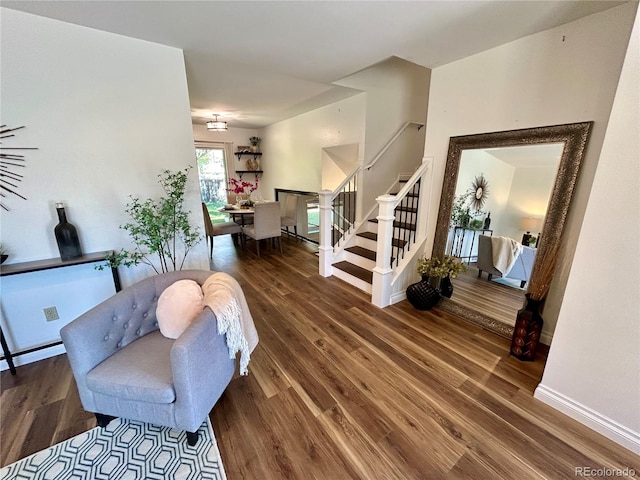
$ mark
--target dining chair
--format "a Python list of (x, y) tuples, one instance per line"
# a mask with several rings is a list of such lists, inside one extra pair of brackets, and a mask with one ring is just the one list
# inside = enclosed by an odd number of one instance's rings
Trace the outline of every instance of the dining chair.
[(284, 206), (283, 216), (282, 214), (281, 219), (281, 226), (286, 228), (287, 235), (290, 235), (289, 228), (291, 226), (293, 226), (295, 235), (297, 238), (297, 218), (298, 202), (299, 196), (297, 195), (287, 194)]
[[(205, 203), (202, 201), (203, 217), (204, 217), (205, 233), (210, 252), (210, 258), (212, 258), (213, 250), (213, 237), (216, 236), (230, 234), (235, 234), (239, 236), (242, 243), (242, 226), (232, 221), (225, 222), (221, 222), (213, 224), (211, 220), (209, 212)], [(234, 243), (238, 241), (234, 238)]]
[(280, 202), (267, 202), (265, 203), (256, 203), (254, 207), (254, 221), (253, 225), (242, 226), (242, 233), (256, 241), (256, 252), (258, 257), (260, 257), (260, 240), (265, 239), (278, 239), (280, 253), (283, 254), (281, 238), (280, 211)]

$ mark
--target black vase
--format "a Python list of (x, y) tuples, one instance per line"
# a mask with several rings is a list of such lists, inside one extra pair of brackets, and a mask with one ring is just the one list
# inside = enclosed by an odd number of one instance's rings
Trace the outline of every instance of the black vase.
[(439, 291), (428, 283), (428, 277), (422, 276), (423, 280), (417, 283), (407, 286), (406, 294), (409, 301), (417, 310), (428, 310), (432, 308), (437, 304), (441, 297)]
[(536, 352), (538, 346), (544, 321), (540, 313), (540, 308), (543, 300), (534, 300), (530, 298), (529, 294), (526, 294), (526, 302), (522, 309), (518, 311), (512, 339), (510, 353), (515, 357), (523, 361), (534, 361)]
[(54, 230), (55, 235), (61, 259), (66, 260), (77, 258), (82, 256), (82, 252), (77, 231), (75, 227), (67, 221), (64, 205), (60, 203), (56, 204), (59, 221)]
[(451, 298), (454, 289), (449, 276), (442, 278), (440, 282), (440, 294), (445, 297), (450, 298)]

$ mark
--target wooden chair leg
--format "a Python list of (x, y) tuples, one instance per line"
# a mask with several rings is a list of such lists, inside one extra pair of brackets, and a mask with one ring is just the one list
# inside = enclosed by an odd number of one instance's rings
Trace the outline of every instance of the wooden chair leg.
[(491, 280), (493, 276), (494, 275), (489, 273), (488, 276), (488, 281), (492, 281)]
[(478, 269), (478, 278), (481, 278), (482, 274), (482, 270)]
[(257, 257), (260, 258), (260, 241), (256, 239), (255, 241), (256, 245), (256, 247)]
[(98, 426), (102, 427), (103, 428), (107, 426), (110, 422), (116, 418), (116, 417), (111, 416), (98, 413), (95, 413), (96, 418)]
[(186, 432), (187, 440), (188, 445), (192, 447), (195, 446), (198, 441), (199, 437), (199, 435), (198, 431), (194, 432)]
[(294, 225), (294, 233), (296, 238), (298, 238), (297, 229), (297, 225)]
[(278, 242), (281, 255), (283, 255), (283, 250), (281, 238), (282, 237), (278, 237)]

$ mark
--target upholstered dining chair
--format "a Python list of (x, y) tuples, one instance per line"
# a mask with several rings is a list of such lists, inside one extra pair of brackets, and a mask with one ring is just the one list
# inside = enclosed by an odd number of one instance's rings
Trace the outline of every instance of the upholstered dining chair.
[(277, 238), (281, 255), (283, 252), (281, 238), (280, 202), (266, 202), (264, 203), (256, 203), (254, 206), (254, 221), (253, 225), (242, 226), (243, 233), (256, 241), (256, 252), (258, 257), (260, 257), (260, 240), (265, 239), (273, 239)]
[[(232, 221), (222, 222), (213, 224), (211, 220), (209, 212), (205, 203), (202, 201), (202, 206), (206, 237), (210, 250), (210, 258), (212, 257), (213, 251), (214, 236), (230, 234), (236, 234), (242, 242), (242, 226)], [(233, 237), (235, 242), (237, 237)]]
[[(61, 335), (84, 409), (96, 414), (99, 426), (104, 427), (115, 417), (159, 425), (186, 431), (189, 445), (194, 446), (198, 439), (198, 430), (226, 388), (234, 374), (235, 360), (230, 358), (225, 336), (219, 334), (215, 315), (208, 307), (195, 312), (195, 318), (176, 338), (162, 334), (163, 318), (157, 311), (163, 292), (180, 280), (193, 280), (200, 286), (212, 275), (211, 271), (192, 270), (170, 272), (150, 277), (122, 290), (74, 320), (61, 329)], [(183, 304), (189, 307), (189, 302), (178, 299), (169, 316), (170, 320), (176, 319)]]
[(289, 227), (293, 226), (295, 234), (297, 238), (297, 218), (298, 202), (299, 196), (297, 195), (287, 194), (284, 206), (284, 210), (281, 219), (281, 227), (285, 227), (288, 235), (290, 236)]

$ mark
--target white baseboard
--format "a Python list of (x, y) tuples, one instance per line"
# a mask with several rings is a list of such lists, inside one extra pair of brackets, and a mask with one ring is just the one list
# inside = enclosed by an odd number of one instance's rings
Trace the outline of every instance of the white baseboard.
[(535, 398), (558, 410), (635, 453), (640, 455), (640, 433), (632, 430), (627, 427), (564, 395), (552, 389), (540, 384), (536, 389), (534, 393)]
[[(13, 357), (13, 364), (17, 367), (55, 356), (67, 352), (62, 344), (40, 350)], [(8, 364), (6, 360), (2, 360), (0, 363), (0, 371), (8, 370), (9, 368)]]
[(406, 295), (406, 290), (398, 292), (392, 294), (390, 298), (390, 305), (392, 305), (401, 301), (407, 298)]

